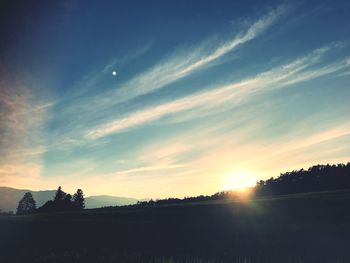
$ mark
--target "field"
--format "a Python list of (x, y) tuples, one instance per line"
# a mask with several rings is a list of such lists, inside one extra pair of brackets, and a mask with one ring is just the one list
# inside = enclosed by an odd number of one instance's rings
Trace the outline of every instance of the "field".
[(304, 262), (337, 263), (350, 262), (350, 191), (334, 191), (329, 192), (298, 194), (286, 196), (268, 197), (241, 202), (226, 200), (201, 202), (188, 204), (152, 207), (126, 207), (89, 210), (78, 212), (47, 214), (39, 214), (27, 216), (0, 216), (0, 262), (194, 262), (210, 262), (271, 263), (280, 262), (300, 263)]

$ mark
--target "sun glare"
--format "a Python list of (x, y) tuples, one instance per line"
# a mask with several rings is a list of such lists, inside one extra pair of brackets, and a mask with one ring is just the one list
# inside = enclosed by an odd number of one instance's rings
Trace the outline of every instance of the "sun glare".
[(254, 173), (249, 171), (237, 171), (235, 172), (231, 172), (224, 175), (223, 182), (223, 189), (226, 191), (230, 190), (239, 191), (244, 191), (248, 188), (254, 186), (256, 182), (256, 177)]

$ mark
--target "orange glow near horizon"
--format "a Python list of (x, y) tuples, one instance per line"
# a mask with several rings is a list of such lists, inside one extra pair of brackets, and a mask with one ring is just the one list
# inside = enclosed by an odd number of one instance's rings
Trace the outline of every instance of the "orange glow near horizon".
[(223, 182), (223, 188), (226, 192), (227, 191), (231, 190), (239, 192), (244, 192), (251, 187), (255, 186), (256, 182), (256, 174), (250, 171), (237, 171), (235, 172), (231, 172), (224, 175)]

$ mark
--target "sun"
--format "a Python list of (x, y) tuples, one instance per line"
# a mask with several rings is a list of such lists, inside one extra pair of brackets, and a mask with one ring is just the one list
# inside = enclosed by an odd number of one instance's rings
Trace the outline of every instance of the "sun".
[(223, 180), (223, 189), (226, 191), (232, 190), (237, 191), (244, 191), (248, 188), (254, 186), (256, 182), (256, 174), (252, 172), (248, 171), (233, 171), (235, 172), (230, 172), (224, 175)]

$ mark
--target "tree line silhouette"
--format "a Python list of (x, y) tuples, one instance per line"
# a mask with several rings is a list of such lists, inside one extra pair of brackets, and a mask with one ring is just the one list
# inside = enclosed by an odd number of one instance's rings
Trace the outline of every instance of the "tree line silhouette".
[(10, 216), (14, 215), (14, 212), (12, 211), (2, 211), (2, 209), (0, 209), (0, 216)]
[[(350, 162), (346, 164), (328, 165), (316, 165), (311, 167), (306, 170), (302, 169), (280, 174), (277, 178), (271, 177), (270, 179), (258, 181), (255, 186), (250, 189), (255, 197), (270, 195), (282, 195), (307, 192), (313, 192), (339, 190), (350, 190)], [(72, 196), (66, 193), (59, 186), (53, 199), (47, 202), (42, 207), (36, 208), (36, 204), (34, 199), (30, 192), (26, 193), (19, 203), (17, 210), (17, 214), (24, 214), (38, 212), (46, 212), (73, 211), (85, 209), (85, 201), (83, 191), (80, 189)], [(136, 205), (129, 205), (124, 207), (141, 206), (153, 206), (197, 202), (201, 201), (218, 200), (239, 198), (239, 194), (234, 191), (223, 191), (210, 195), (202, 195), (194, 197), (160, 199), (145, 201), (138, 201)]]
[(85, 200), (83, 191), (81, 189), (77, 189), (76, 193), (73, 196), (68, 193), (65, 193), (62, 189), (60, 185), (57, 190), (53, 199), (46, 202), (42, 207), (36, 208), (36, 203), (31, 193), (29, 192), (25, 193), (23, 197), (19, 202), (17, 209), (17, 214), (20, 215), (33, 213), (38, 212), (38, 213), (43, 212), (53, 212), (70, 211), (74, 211), (83, 210), (85, 207)]
[[(316, 165), (311, 167), (306, 170), (302, 169), (284, 173), (282, 173), (277, 178), (271, 177), (270, 179), (258, 181), (255, 186), (250, 189), (254, 196), (281, 195), (308, 192), (313, 192), (339, 190), (350, 190), (350, 162), (346, 164), (328, 165)], [(212, 200), (239, 199), (240, 194), (234, 191), (221, 191), (223, 192), (218, 192), (212, 195), (203, 195), (195, 197), (186, 197), (182, 199), (176, 198), (170, 198), (138, 202), (135, 206), (149, 206), (164, 205), (180, 203), (187, 203)]]
[(255, 187), (255, 195), (280, 195), (307, 192), (329, 191), (334, 190), (341, 190), (350, 189), (350, 162), (346, 164), (328, 165), (316, 165), (311, 167), (306, 170), (302, 169), (284, 173), (281, 173), (279, 177), (266, 180), (262, 180), (258, 181)]

